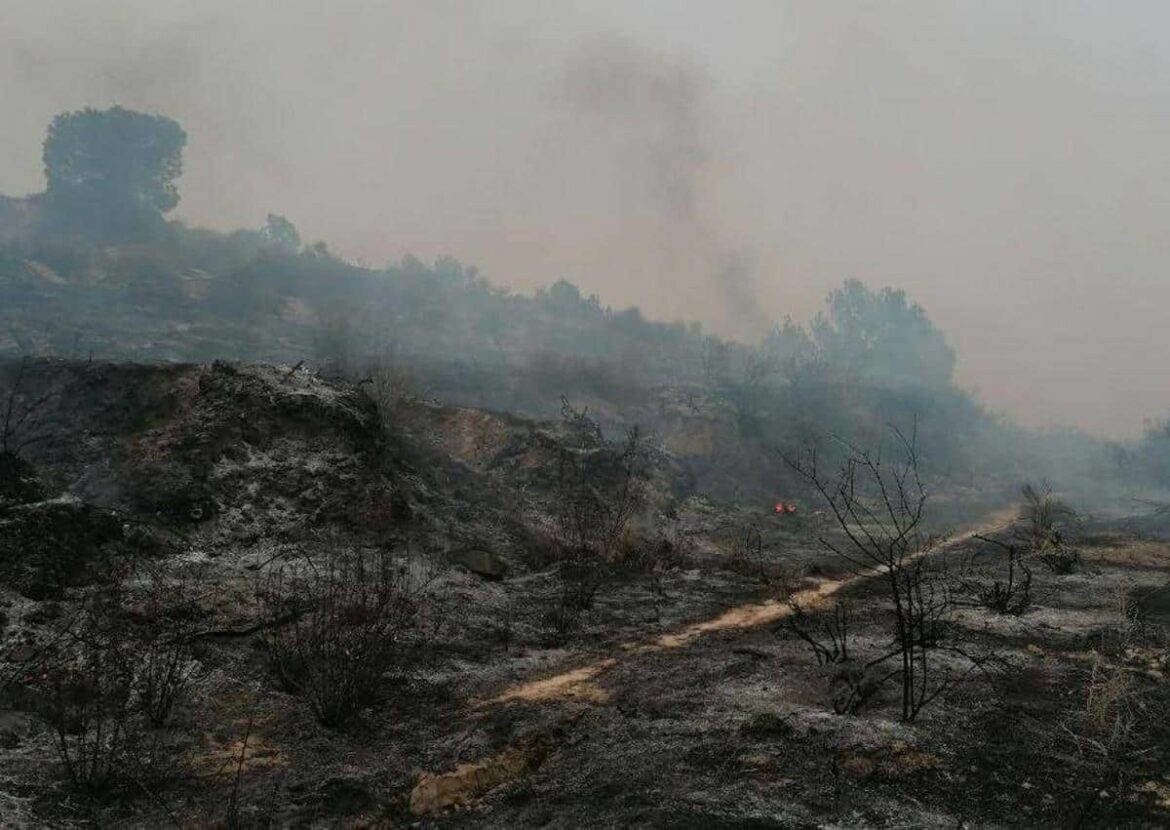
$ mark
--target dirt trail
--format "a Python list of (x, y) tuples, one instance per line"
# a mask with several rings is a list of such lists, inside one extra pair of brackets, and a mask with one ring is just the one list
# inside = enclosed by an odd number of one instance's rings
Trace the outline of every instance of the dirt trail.
[[(558, 701), (605, 705), (612, 701), (612, 693), (595, 682), (629, 657), (681, 648), (708, 633), (733, 630), (747, 631), (781, 620), (793, 613), (792, 606), (786, 602), (769, 600), (734, 607), (717, 616), (647, 640), (621, 644), (618, 653), (549, 677), (515, 684), (494, 697), (476, 702), (475, 708), (480, 710), (515, 701), (538, 703)], [(534, 758), (518, 744), (475, 764), (465, 764), (446, 774), (423, 774), (410, 795), (409, 808), (416, 815), (436, 813), (452, 806), (469, 804), (488, 790), (539, 766), (546, 753), (546, 747)], [(798, 605), (813, 609), (830, 597), (850, 587), (880, 575), (878, 569), (835, 580), (824, 580), (791, 596)], [(950, 538), (922, 555), (933, 555), (953, 548), (979, 535), (998, 531), (1016, 515), (1014, 507), (995, 512), (985, 521)]]
[[(708, 633), (732, 630), (750, 630), (782, 620), (794, 612), (788, 601), (768, 600), (733, 607), (715, 617), (689, 625), (677, 631), (660, 635), (648, 640), (621, 644), (619, 653), (550, 677), (519, 683), (508, 688), (494, 697), (476, 703), (476, 708), (483, 708), (513, 701), (546, 702), (557, 700), (570, 700), (601, 704), (609, 702), (611, 694), (593, 682), (619, 664), (623, 657), (681, 648)], [(836, 580), (823, 580), (809, 588), (793, 593), (791, 598), (802, 607), (809, 609), (817, 607), (830, 597), (850, 587), (881, 575), (877, 568)], [(932, 555), (951, 549), (979, 535), (999, 530), (1016, 515), (1014, 507), (995, 512), (985, 521), (951, 537), (925, 554)]]

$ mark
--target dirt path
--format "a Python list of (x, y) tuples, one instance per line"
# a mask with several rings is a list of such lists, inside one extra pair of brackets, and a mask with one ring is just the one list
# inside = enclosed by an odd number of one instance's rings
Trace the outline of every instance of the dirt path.
[[(794, 612), (788, 601), (768, 600), (738, 605), (716, 616), (646, 640), (621, 644), (616, 653), (552, 676), (513, 684), (494, 697), (474, 702), (474, 708), (480, 711), (511, 702), (574, 702), (600, 706), (610, 703), (613, 694), (596, 682), (625, 661), (636, 656), (682, 648), (709, 633), (732, 631), (748, 631), (782, 620)], [(474, 764), (466, 764), (449, 773), (439, 775), (423, 774), (410, 795), (410, 809), (417, 815), (437, 813), (452, 806), (469, 804), (489, 790), (531, 768), (536, 754), (542, 759), (545, 752), (529, 754), (516, 745)], [(821, 581), (811, 587), (792, 594), (792, 599), (803, 608), (815, 608), (837, 593), (881, 575), (880, 570), (875, 569), (843, 578)], [(991, 533), (1001, 529), (1017, 514), (1013, 507), (992, 513), (985, 521), (949, 538), (923, 555), (934, 555), (954, 548), (978, 535)]]
[[(630, 656), (682, 648), (705, 634), (731, 630), (750, 630), (782, 620), (794, 612), (788, 601), (772, 600), (748, 603), (731, 608), (717, 616), (647, 640), (621, 644), (619, 653), (550, 677), (515, 684), (494, 697), (475, 703), (477, 709), (514, 701), (541, 702), (568, 700), (599, 704), (606, 704), (612, 698), (610, 693), (596, 685), (595, 681)], [(848, 588), (881, 575), (877, 568), (844, 578), (821, 581), (809, 588), (793, 593), (790, 598), (803, 608), (814, 609), (836, 594)], [(987, 520), (947, 539), (944, 543), (929, 550), (923, 555), (932, 555), (952, 549), (978, 535), (987, 534), (1003, 528), (1016, 514), (1013, 507), (992, 514)]]

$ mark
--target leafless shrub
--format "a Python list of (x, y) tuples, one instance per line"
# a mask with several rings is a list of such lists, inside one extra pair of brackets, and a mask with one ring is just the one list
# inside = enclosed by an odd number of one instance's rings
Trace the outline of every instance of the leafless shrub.
[(358, 366), (358, 342), (360, 335), (355, 330), (355, 310), (350, 308), (337, 307), (319, 312), (317, 325), (313, 328), (313, 355), (322, 372), (329, 376), (340, 377), (353, 377)]
[(1124, 655), (1128, 652), (1146, 650), (1159, 647), (1165, 643), (1164, 629), (1152, 622), (1142, 602), (1142, 592), (1119, 587), (1111, 597), (1111, 619), (1097, 634), (1097, 645), (1101, 652), (1113, 656)]
[[(968, 655), (953, 639), (951, 617), (955, 604), (947, 578), (927, 567), (927, 558), (937, 545), (937, 539), (924, 534), (923, 521), (929, 494), (919, 474), (915, 434), (908, 437), (895, 429), (896, 451), (892, 461), (844, 442), (848, 455), (836, 475), (827, 476), (818, 468), (816, 450), (810, 450), (802, 459), (785, 461), (821, 495), (846, 540), (842, 543), (822, 537), (820, 542), (860, 571), (886, 581), (894, 620), (893, 651), (877, 660), (898, 659), (900, 665), (884, 677), (900, 679), (902, 719), (912, 722), (924, 707), (989, 663), (992, 657)], [(954, 674), (938, 664), (937, 652), (946, 652), (964, 659), (967, 669)]]
[(730, 561), (732, 570), (738, 573), (755, 577), (761, 577), (765, 571), (764, 550), (762, 535), (755, 526), (748, 524), (739, 529), (731, 541), (730, 552)]
[(1141, 720), (1141, 703), (1138, 693), (1138, 683), (1135, 677), (1121, 667), (1109, 666), (1099, 657), (1092, 666), (1085, 691), (1084, 706), (1078, 717), (1088, 734), (1096, 737), (1099, 750), (1108, 750), (1127, 745)]
[(644, 581), (655, 623), (661, 621), (662, 602), (667, 599), (666, 576), (670, 571), (684, 567), (694, 549), (694, 540), (689, 532), (683, 528), (676, 514), (669, 510), (666, 515), (657, 517), (653, 529), (640, 528), (636, 533), (632, 528), (628, 529), (622, 544), (620, 557), (616, 564), (615, 573), (633, 580)]
[(880, 667), (880, 663), (885, 661), (879, 659), (876, 663), (862, 664), (847, 660), (840, 664), (833, 674), (830, 687), (832, 701), (835, 713), (841, 715), (858, 713), (889, 679), (888, 672)]
[(1148, 775), (1152, 763), (1156, 769), (1165, 741), (1164, 723), (1170, 712), (1164, 681), (1154, 682), (1122, 665), (1113, 665), (1099, 655), (1089, 672), (1085, 683), (1083, 702), (1060, 726), (1061, 734), (1075, 749), (1075, 758), (1090, 780), (1087, 796), (1076, 806), (1076, 814), (1069, 826), (1083, 827), (1098, 808), (1102, 792), (1111, 787), (1121, 788), (1145, 766)]
[(127, 597), (138, 620), (136, 641), (138, 653), (135, 684), (136, 704), (155, 728), (161, 728), (170, 720), (175, 708), (187, 695), (197, 667), (192, 647), (197, 621), (201, 613), (189, 593), (188, 580), (191, 574), (185, 572), (169, 577), (161, 568), (144, 565), (137, 592)]
[(1079, 552), (1067, 544), (1066, 537), (1067, 529), (1075, 523), (1077, 518), (1075, 511), (1054, 494), (1050, 485), (1045, 484), (1040, 486), (1026, 484), (1020, 489), (1024, 500), (1015, 533), (1018, 542), (1027, 551), (1032, 553), (1055, 574), (1068, 574), (1075, 570), (1080, 562)]
[(52, 388), (38, 395), (29, 393), (25, 387), (30, 359), (25, 357), (13, 368), (9, 368), (0, 382), (0, 404), (3, 408), (0, 424), (0, 456), (10, 455), (18, 458), (23, 451), (34, 444), (48, 439), (51, 434), (41, 421), (41, 416), (46, 406), (59, 394), (59, 390)]
[[(144, 790), (174, 773), (178, 755), (165, 732), (148, 728), (162, 726), (185, 692), (189, 669), (185, 645), (166, 641), (158, 628), (133, 624), (123, 615), (123, 596), (117, 588), (92, 598), (88, 607), (71, 619), (57, 651), (31, 678), (43, 712), (55, 731), (57, 753), (70, 786), (90, 802)], [(163, 675), (156, 671), (161, 663), (174, 667)]]
[(389, 358), (381, 358), (370, 363), (364, 372), (364, 377), (361, 383), (377, 407), (384, 423), (392, 423), (402, 405), (407, 401), (416, 396), (418, 387), (414, 372), (409, 368)]
[(1024, 501), (1021, 508), (1017, 533), (1024, 542), (1038, 549), (1055, 534), (1061, 533), (1064, 526), (1075, 519), (1076, 514), (1067, 504), (1054, 493), (1050, 485), (1046, 483), (1039, 486), (1027, 482), (1020, 488)]
[(786, 596), (791, 586), (792, 576), (788, 568), (772, 560), (764, 543), (762, 535), (758, 528), (751, 524), (745, 524), (732, 538), (730, 552), (730, 566), (733, 571), (756, 580), (766, 594), (781, 597)]
[(561, 557), (556, 569), (557, 583), (553, 600), (545, 616), (545, 622), (559, 641), (564, 639), (577, 627), (582, 613), (590, 609), (604, 578), (606, 564), (584, 548), (572, 548)]
[(609, 558), (623, 537), (630, 520), (643, 503), (648, 448), (637, 426), (628, 429), (624, 442), (615, 446), (606, 442), (597, 423), (588, 417), (588, 412), (575, 410), (563, 399), (562, 415), (572, 437), (572, 445), (562, 444), (558, 456), (558, 478), (555, 516), (564, 544), (570, 548), (587, 551), (601, 558)]
[(5, 367), (0, 374), (0, 508), (38, 501), (44, 497), (44, 489), (33, 466), (21, 455), (27, 448), (51, 437), (51, 431), (41, 420), (46, 406), (59, 394), (55, 388), (38, 395), (30, 394), (25, 387), (30, 359), (24, 357), (17, 365)]
[(622, 558), (620, 551), (632, 518), (643, 503), (648, 449), (637, 426), (628, 430), (624, 441), (616, 447), (605, 440), (598, 424), (584, 411), (577, 411), (563, 398), (562, 415), (570, 439), (559, 446), (557, 483), (553, 508), (558, 553), (556, 571), (558, 589), (545, 620), (558, 636), (564, 636), (576, 625), (579, 615), (590, 608), (609, 568)]
[(1031, 604), (1032, 572), (1024, 560), (1020, 545), (1007, 543), (987, 537), (979, 536), (980, 540), (997, 546), (1007, 552), (1007, 570), (1003, 579), (995, 579), (990, 582), (968, 582), (966, 586), (973, 591), (982, 606), (1000, 614), (1017, 616), (1023, 614)]
[(57, 752), (70, 785), (77, 791), (91, 797), (109, 794), (116, 789), (130, 786), (132, 760), (140, 734), (133, 719), (133, 663), (124, 646), (112, 638), (92, 632), (74, 642), (69, 660), (56, 661), (46, 669), (39, 684), (45, 712), (55, 731)]
[[(843, 663), (850, 659), (849, 648), (849, 634), (852, 610), (848, 601), (840, 600), (835, 603), (830, 614), (821, 616), (819, 620), (814, 621), (807, 612), (793, 596), (787, 600), (791, 613), (787, 619), (787, 628), (810, 646), (819, 665)], [(814, 633), (819, 627), (819, 633)]]
[(162, 727), (167, 723), (177, 703), (186, 695), (193, 672), (193, 666), (189, 646), (183, 642), (152, 640), (139, 655), (140, 663), (137, 681), (137, 700), (139, 706), (154, 727)]
[(649, 576), (653, 592), (663, 599), (666, 595), (663, 585), (663, 578), (669, 571), (686, 567), (695, 552), (695, 541), (691, 532), (685, 529), (676, 515), (668, 517), (658, 529), (655, 538), (647, 548), (646, 561), (644, 569)]
[(418, 656), (423, 580), (410, 566), (397, 560), (389, 549), (363, 550), (327, 543), (319, 559), (277, 564), (262, 580), (257, 591), (261, 621), (265, 627), (264, 642), (270, 666), (285, 687), (301, 695), (321, 724), (337, 728), (349, 724), (363, 709), (383, 701), (393, 681), (402, 680)]
[(260, 811), (260, 805), (250, 809), (241, 802), (241, 791), (249, 746), (255, 720), (249, 716), (240, 745), (240, 750), (236, 758), (232, 786), (223, 818), (213, 826), (227, 830), (267, 830), (274, 826), (279, 782), (274, 783), (267, 802)]
[(1048, 567), (1051, 572), (1058, 575), (1066, 575), (1078, 569), (1081, 563), (1081, 558), (1078, 550), (1063, 543), (1058, 536), (1052, 544), (1041, 549), (1037, 553), (1037, 558)]

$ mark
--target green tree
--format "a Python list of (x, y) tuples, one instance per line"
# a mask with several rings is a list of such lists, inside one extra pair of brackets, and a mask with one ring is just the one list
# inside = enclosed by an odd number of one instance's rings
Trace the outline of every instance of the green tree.
[(955, 363), (955, 354), (942, 333), (929, 320), (921, 306), (910, 302), (903, 291), (887, 288), (874, 292), (858, 280), (849, 280), (828, 296), (826, 312), (818, 315), (810, 329), (819, 355), (829, 368), (842, 374), (848, 379), (861, 379), (884, 383), (907, 384), (940, 387), (950, 383)]
[(114, 239), (139, 237), (155, 231), (163, 225), (162, 215), (176, 206), (180, 198), (175, 181), (182, 172), (182, 151), (188, 138), (178, 123), (164, 116), (145, 114), (117, 107), (106, 110), (87, 109), (57, 115), (49, 126), (43, 149), (50, 220), (61, 230)]
[(301, 246), (301, 238), (294, 224), (282, 215), (268, 213), (266, 225), (262, 232), (265, 239), (283, 251), (293, 253), (299, 251)]

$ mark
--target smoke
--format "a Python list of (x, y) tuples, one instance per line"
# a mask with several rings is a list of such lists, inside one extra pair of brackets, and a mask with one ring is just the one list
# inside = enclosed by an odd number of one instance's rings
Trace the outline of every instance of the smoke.
[(717, 210), (726, 181), (721, 175), (728, 163), (710, 126), (714, 118), (712, 99), (718, 93), (711, 75), (690, 56), (657, 52), (618, 35), (596, 36), (568, 58), (559, 86), (560, 101), (580, 131), (574, 138), (586, 147), (601, 148), (610, 157), (612, 174), (625, 199), (649, 211), (656, 246), (662, 254), (662, 272), (671, 283), (661, 286), (664, 294), (679, 291), (701, 298), (707, 308), (706, 320), (724, 332), (750, 339), (764, 332), (769, 320), (760, 311), (750, 252), (738, 249), (721, 227)]
[(1032, 4), (995, 0), (840, 4), (779, 0), (684, 5), (664, 0), (509, 0), (353, 0), (238, 3), (233, 0), (57, 0), (0, 3), (0, 193), (21, 194), (42, 188), (40, 147), (48, 121), (59, 111), (116, 105), (173, 116), (189, 133), (178, 215), (192, 223), (221, 228), (260, 227), (269, 211), (290, 217), (308, 240), (325, 239), (336, 253), (378, 265), (412, 251), (425, 261), (446, 253), (475, 264), (495, 282), (522, 291), (565, 278), (615, 306), (638, 304), (651, 319), (699, 319), (709, 328), (750, 339), (772, 320), (811, 317), (826, 294), (848, 277), (905, 289), (946, 333), (959, 355), (958, 377), (993, 406), (1030, 425), (1072, 424), (1118, 436), (1139, 434), (1143, 418), (1170, 411), (1170, 386), (1161, 381), (1170, 343), (1163, 333), (1170, 288), (1164, 272), (1170, 249), (1162, 220), (1170, 206), (1163, 138), (1170, 132), (1170, 54), (1163, 45), (1170, 7), (1148, 0), (1103, 6), (1088, 0)]
[(712, 154), (705, 130), (707, 101), (712, 80), (691, 60), (655, 54), (622, 37), (612, 36), (595, 39), (567, 60), (562, 83), (565, 101), (598, 138), (610, 140), (623, 158), (622, 171), (631, 173), (670, 221), (689, 231), (709, 232), (702, 210)]

